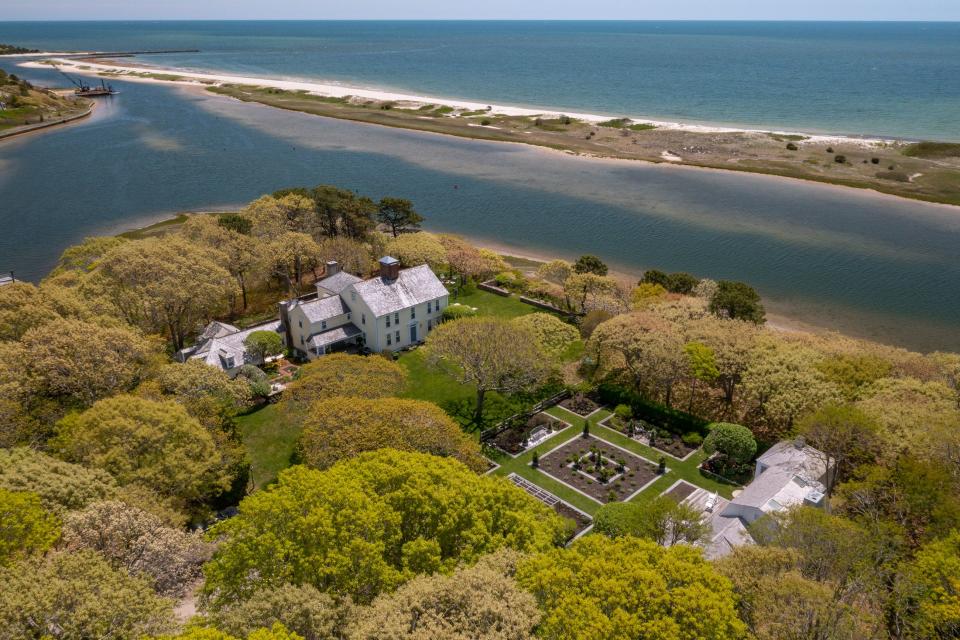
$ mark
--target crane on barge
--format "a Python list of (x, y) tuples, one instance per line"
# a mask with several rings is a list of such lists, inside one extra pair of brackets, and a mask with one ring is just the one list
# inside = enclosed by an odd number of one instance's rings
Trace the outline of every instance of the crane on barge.
[(74, 92), (76, 96), (83, 97), (90, 97), (111, 96), (119, 93), (111, 87), (113, 86), (106, 84), (102, 78), (99, 86), (93, 86), (85, 84), (81, 81), (79, 81), (67, 74), (56, 65), (54, 65), (58, 72), (70, 81), (75, 87)]

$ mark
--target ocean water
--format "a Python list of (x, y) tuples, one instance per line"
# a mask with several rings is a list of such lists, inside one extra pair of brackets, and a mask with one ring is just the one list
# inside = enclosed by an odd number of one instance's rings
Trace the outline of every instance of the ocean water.
[(688, 22), (322, 22), (221, 22), (100, 22), (60, 23), (0, 22), (0, 41), (47, 50), (106, 50), (201, 49), (200, 53), (151, 56), (144, 62), (188, 69), (320, 80), (427, 95), (604, 114), (831, 133), (877, 135), (917, 139), (960, 140), (960, 23)]
[[(517, 250), (571, 258), (594, 252), (620, 270), (638, 272), (648, 267), (688, 271), (703, 277), (739, 279), (757, 286), (773, 310), (806, 321), (923, 350), (960, 349), (960, 259), (960, 216), (957, 209), (812, 183), (757, 175), (574, 157), (533, 147), (477, 141), (327, 119), (221, 98), (198, 89), (118, 81), (119, 95), (102, 102), (90, 120), (0, 143), (0, 271), (15, 269), (24, 278), (38, 280), (51, 268), (62, 249), (89, 235), (113, 233), (152, 222), (176, 211), (234, 207), (281, 187), (332, 183), (376, 197), (392, 195), (413, 199), (431, 229), (455, 232)], [(41, 84), (58, 81), (52, 69), (24, 70), (26, 77)]]

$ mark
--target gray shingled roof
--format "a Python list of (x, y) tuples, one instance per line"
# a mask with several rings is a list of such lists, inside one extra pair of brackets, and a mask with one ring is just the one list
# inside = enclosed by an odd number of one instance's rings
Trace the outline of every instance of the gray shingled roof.
[(334, 317), (348, 313), (349, 309), (338, 294), (328, 297), (322, 298), (298, 304), (311, 322), (320, 322), (324, 320), (328, 320)]
[(781, 441), (773, 446), (757, 459), (759, 463), (771, 469), (776, 468), (784, 469), (809, 480), (820, 480), (826, 472), (826, 466), (823, 454), (816, 449), (808, 445), (796, 446), (795, 441)]
[(356, 336), (362, 333), (360, 329), (351, 323), (349, 323), (311, 336), (309, 343), (312, 348), (321, 348)]
[(222, 369), (227, 369), (224, 360), (224, 356), (234, 356), (234, 366), (240, 366), (245, 363), (246, 349), (243, 341), (252, 333), (256, 331), (269, 331), (280, 332), (280, 321), (275, 320), (231, 333), (210, 339), (191, 356), (191, 358), (198, 358), (210, 365)]
[(355, 275), (342, 271), (318, 281), (316, 285), (338, 296), (347, 286), (363, 281), (360, 277)]
[(448, 295), (448, 291), (427, 264), (402, 270), (394, 281), (378, 277), (354, 284), (354, 290), (377, 317)]
[(766, 470), (745, 487), (742, 492), (731, 501), (736, 504), (760, 508), (791, 482), (796, 474), (788, 469), (775, 467)]

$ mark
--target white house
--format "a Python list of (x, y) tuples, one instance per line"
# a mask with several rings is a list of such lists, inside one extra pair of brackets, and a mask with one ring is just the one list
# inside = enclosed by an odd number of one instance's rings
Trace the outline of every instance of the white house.
[(306, 301), (298, 299), (280, 302), (280, 324), (286, 345), (308, 359), (314, 359), (328, 352), (352, 346), (365, 346), (374, 352), (395, 351), (423, 341), (428, 333), (440, 322), (442, 311), (448, 304), (449, 293), (427, 264), (402, 270), (397, 259), (388, 256), (380, 259), (379, 275), (366, 280), (342, 271), (336, 262), (327, 262), (326, 277), (316, 283), (317, 297)]
[(730, 501), (724, 499), (703, 489), (698, 489), (685, 498), (683, 502), (701, 510), (710, 528), (705, 546), (705, 556), (710, 559), (721, 557), (731, 552), (735, 547), (754, 543), (747, 526), (766, 514), (783, 511), (802, 505), (822, 508), (826, 506), (825, 485), (832, 470), (827, 464), (827, 457), (820, 451), (805, 444), (802, 439), (779, 442), (757, 459), (754, 479)]

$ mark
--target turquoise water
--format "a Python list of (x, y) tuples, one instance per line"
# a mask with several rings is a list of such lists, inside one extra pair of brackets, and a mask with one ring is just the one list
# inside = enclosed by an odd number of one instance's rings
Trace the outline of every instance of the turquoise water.
[(149, 63), (200, 70), (315, 79), (429, 95), (616, 115), (644, 115), (657, 118), (822, 132), (960, 141), (960, 23), (596, 22), (224, 22), (158, 22), (0, 23), (0, 40), (41, 49), (118, 50), (197, 48), (202, 53), (154, 56)]
[[(433, 229), (457, 232), (525, 252), (569, 257), (595, 252), (620, 270), (636, 272), (649, 267), (689, 271), (701, 276), (741, 279), (756, 285), (774, 310), (803, 320), (920, 349), (960, 349), (960, 259), (960, 210), (847, 189), (756, 175), (573, 157), (532, 147), (476, 141), (320, 118), (216, 97), (199, 90), (119, 81), (120, 95), (101, 103), (90, 121), (0, 143), (0, 270), (15, 269), (25, 278), (40, 279), (64, 248), (88, 235), (111, 233), (148, 223), (175, 211), (236, 206), (280, 187), (330, 182), (377, 197), (388, 194), (413, 199)], [(40, 83), (57, 81), (54, 71), (27, 69), (27, 77)]]

